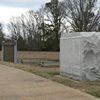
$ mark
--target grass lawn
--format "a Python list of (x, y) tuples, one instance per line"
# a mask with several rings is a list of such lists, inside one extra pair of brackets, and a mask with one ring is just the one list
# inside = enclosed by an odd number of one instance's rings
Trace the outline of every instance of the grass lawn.
[(56, 66), (56, 67), (51, 66), (53, 67), (43, 67), (30, 65), (16, 64), (4, 62), (6, 63), (3, 62), (0, 62), (1, 64), (5, 65), (19, 69), (30, 72), (34, 74), (38, 75), (51, 80), (55, 81), (67, 86), (77, 89), (83, 92), (85, 92), (92, 95), (97, 97), (100, 98), (100, 81), (96, 81), (90, 82), (86, 81), (88, 82), (82, 81), (76, 81), (67, 77), (63, 77), (59, 75), (59, 67)]

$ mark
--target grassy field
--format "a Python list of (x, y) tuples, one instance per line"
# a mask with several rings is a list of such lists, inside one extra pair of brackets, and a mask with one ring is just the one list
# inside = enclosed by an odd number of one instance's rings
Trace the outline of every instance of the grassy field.
[[(46, 78), (60, 83), (65, 85), (79, 90), (83, 92), (85, 92), (92, 95), (97, 97), (100, 98), (100, 81), (95, 81), (91, 82), (87, 81), (88, 82), (84, 81), (78, 81), (71, 79), (67, 77), (63, 77), (58, 74), (60, 74), (59, 70), (59, 66), (44, 67), (42, 66), (43, 67), (40, 66), (20, 64), (16, 64), (4, 62), (0, 62), (2, 64), (12, 67), (26, 71), (30, 72), (32, 73)], [(18, 55), (20, 59), (48, 59), (55, 60), (59, 60), (59, 53), (57, 52), (19, 52)]]
[(17, 55), (18, 59), (42, 59), (55, 60), (59, 60), (59, 52), (32, 52), (24, 51), (20, 52), (22, 51), (18, 51)]
[[(59, 52), (38, 52), (24, 51), (18, 51), (17, 54), (17, 58), (20, 59), (30, 59), (28, 60), (35, 59), (41, 59), (54, 60), (59, 60)], [(0, 50), (0, 57), (2, 53)]]

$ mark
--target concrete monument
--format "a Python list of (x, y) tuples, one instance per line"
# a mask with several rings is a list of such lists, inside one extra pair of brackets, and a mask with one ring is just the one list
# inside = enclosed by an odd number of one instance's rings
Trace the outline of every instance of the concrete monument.
[(61, 75), (67, 76), (66, 75), (72, 78), (74, 78), (80, 80), (88, 80), (92, 81), (95, 80), (99, 80), (100, 78), (100, 32), (82, 32), (78, 33), (74, 33), (62, 34), (60, 41), (60, 71)]

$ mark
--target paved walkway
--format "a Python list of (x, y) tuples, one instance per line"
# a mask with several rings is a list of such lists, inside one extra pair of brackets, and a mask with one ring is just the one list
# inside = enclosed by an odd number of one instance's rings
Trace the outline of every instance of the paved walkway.
[(40, 77), (30, 73), (20, 70), (9, 67), (2, 65), (0, 65), (0, 100), (96, 100), (96, 98), (84, 93), (78, 91), (73, 89), (51, 81)]

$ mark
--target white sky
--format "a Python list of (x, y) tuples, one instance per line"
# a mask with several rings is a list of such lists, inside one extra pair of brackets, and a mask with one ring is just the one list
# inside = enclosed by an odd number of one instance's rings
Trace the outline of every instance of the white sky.
[(18, 16), (27, 11), (28, 9), (21, 8), (7, 7), (0, 7), (0, 22), (7, 23), (10, 18), (10, 17), (14, 16)]
[[(0, 22), (2, 22), (6, 27), (6, 25), (11, 17), (15, 16), (19, 16), (24, 13), (30, 9), (36, 10), (40, 8), (42, 6), (40, 5), (46, 4), (44, 3), (51, 1), (49, 0), (0, 0)], [(7, 29), (5, 26), (4, 30), (7, 34), (8, 33)]]
[[(47, 2), (52, 1), (50, 0), (0, 0), (0, 22), (5, 22), (6, 23), (11, 16), (18, 16), (25, 12), (29, 9), (37, 10), (37, 9), (41, 7), (41, 5), (46, 3)], [(97, 1), (99, 1), (98, 4), (99, 6), (100, 4), (100, 0)], [(62, 0), (58, 0), (60, 1)]]
[(49, 0), (0, 0), (0, 22), (2, 22), (7, 23), (10, 17), (15, 16), (17, 16), (21, 15), (21, 14), (26, 12), (27, 11), (29, 10), (27, 9), (31, 9), (36, 10), (41, 7), (41, 5), (45, 3), (51, 1)]

